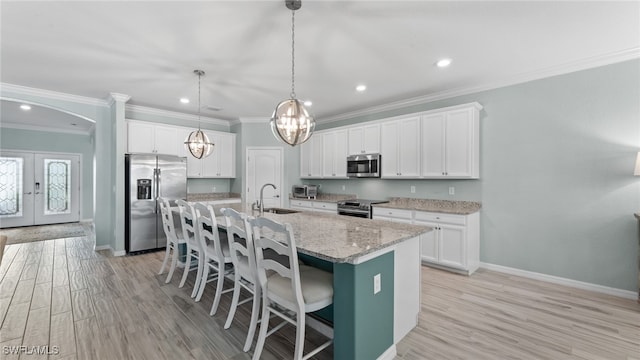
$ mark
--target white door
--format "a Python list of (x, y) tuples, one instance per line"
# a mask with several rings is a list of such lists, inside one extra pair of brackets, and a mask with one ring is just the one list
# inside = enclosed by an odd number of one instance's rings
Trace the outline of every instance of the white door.
[(7, 152), (3, 151), (0, 155), (0, 227), (4, 228), (9, 227), (15, 227), (33, 225), (34, 221), (34, 213), (33, 209), (34, 201), (34, 182), (33, 165), (34, 157), (33, 153), (13, 152)]
[(282, 206), (282, 199), (280, 194), (288, 193), (282, 189), (282, 170), (283, 152), (282, 148), (263, 148), (258, 147), (254, 148), (247, 148), (246, 160), (247, 168), (246, 172), (247, 174), (246, 193), (245, 200), (250, 205), (259, 200), (261, 188), (268, 183), (276, 185), (276, 189), (270, 186), (265, 187), (263, 192), (264, 206), (265, 208)]
[(34, 161), (34, 195), (34, 224), (38, 225), (79, 221), (79, 192), (80, 188), (79, 175), (79, 164), (80, 160), (78, 155), (35, 154)]
[(67, 154), (38, 154), (23, 152), (2, 152), (0, 159), (0, 218), (2, 227), (10, 227), (39, 225), (56, 223), (77, 222), (80, 218), (80, 174), (80, 156)]

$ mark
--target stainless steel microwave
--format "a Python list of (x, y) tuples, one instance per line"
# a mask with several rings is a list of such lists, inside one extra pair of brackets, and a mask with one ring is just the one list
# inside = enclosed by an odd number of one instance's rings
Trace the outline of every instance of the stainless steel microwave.
[(292, 196), (295, 198), (316, 198), (317, 194), (317, 185), (293, 185), (292, 188)]
[(347, 176), (350, 177), (365, 178), (380, 177), (381, 171), (380, 163), (381, 161), (381, 154), (360, 154), (358, 155), (351, 155), (347, 157)]

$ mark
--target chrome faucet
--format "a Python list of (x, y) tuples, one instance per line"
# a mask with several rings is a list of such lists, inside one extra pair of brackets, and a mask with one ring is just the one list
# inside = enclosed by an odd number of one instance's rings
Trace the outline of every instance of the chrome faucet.
[(264, 207), (263, 192), (265, 187), (269, 186), (273, 187), (274, 190), (277, 189), (275, 185), (270, 183), (266, 183), (261, 187), (260, 194), (260, 198), (258, 204), (257, 204), (259, 212), (259, 216), (263, 216), (264, 212)]

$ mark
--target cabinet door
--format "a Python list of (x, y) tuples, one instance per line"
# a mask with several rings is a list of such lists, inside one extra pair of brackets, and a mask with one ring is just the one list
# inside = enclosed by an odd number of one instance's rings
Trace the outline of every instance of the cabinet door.
[(472, 155), (473, 131), (472, 110), (466, 109), (447, 113), (445, 135), (446, 133), (445, 147), (446, 167), (445, 172), (448, 177), (472, 177)]
[(210, 141), (214, 143), (214, 149), (211, 155), (207, 157), (203, 157), (200, 161), (202, 165), (201, 177), (210, 178), (218, 177), (219, 171), (219, 156), (221, 151), (220, 142), (219, 136), (215, 133), (204, 131)]
[(155, 153), (154, 140), (154, 126), (150, 124), (134, 122), (127, 122), (127, 151), (130, 153)]
[(398, 143), (399, 137), (399, 121), (392, 121), (381, 124), (381, 172), (382, 170), (381, 176), (386, 178), (393, 177), (398, 177), (401, 175), (399, 169), (399, 149), (402, 145)]
[(363, 145), (364, 127), (356, 127), (348, 129), (348, 151), (349, 155), (352, 155), (364, 153), (364, 143)]
[(380, 153), (380, 124), (364, 126), (363, 131), (363, 149), (364, 153)]
[[(397, 142), (398, 146), (398, 172), (400, 177), (416, 177), (420, 176), (420, 117), (413, 117), (412, 118), (404, 119), (399, 121), (398, 130), (398, 138)], [(384, 132), (383, 130), (382, 136), (384, 136)]]
[(326, 133), (319, 134), (322, 138), (323, 147), (322, 174), (323, 177), (336, 177), (334, 163), (336, 156), (335, 152), (336, 152), (336, 132), (328, 132)]
[(335, 177), (340, 177), (344, 178), (347, 177), (347, 166), (346, 159), (348, 155), (348, 136), (346, 130), (334, 131), (334, 156), (333, 167), (334, 165), (333, 173)]
[(337, 213), (337, 203), (319, 202), (313, 202), (313, 210), (316, 211), (335, 214)]
[(221, 152), (220, 167), (220, 172), (222, 177), (231, 178), (236, 178), (236, 134), (225, 134), (222, 141), (223, 147), (224, 152)]
[(187, 178), (196, 178), (201, 176), (202, 168), (202, 160), (196, 158), (191, 155), (189, 151), (185, 148), (184, 143), (187, 139), (189, 135), (193, 130), (188, 128), (184, 128), (176, 130), (176, 137), (179, 143), (178, 148), (178, 156), (185, 157), (187, 158)]
[(438, 252), (439, 236), (440, 232), (437, 230), (438, 224), (429, 222), (415, 221), (415, 224), (423, 225), (428, 226), (433, 228), (433, 230), (425, 234), (421, 235), (421, 256), (422, 260), (423, 260), (435, 263), (439, 263), (439, 250)]
[(311, 177), (311, 167), (310, 165), (312, 148), (311, 139), (308, 140), (308, 141), (300, 145), (300, 178), (307, 178)]
[(423, 117), (422, 122), (422, 176), (427, 177), (441, 177), (445, 176), (445, 158), (444, 153), (445, 125), (445, 114), (441, 113)]
[(155, 126), (155, 136), (154, 140), (155, 144), (155, 149), (158, 154), (178, 155), (178, 143), (183, 141), (182, 139), (178, 140), (176, 136), (176, 132), (177, 128), (175, 127)]
[(313, 137), (308, 140), (308, 142), (311, 142), (311, 149), (309, 165), (309, 170), (313, 178), (322, 178), (323, 153), (323, 139), (320, 135), (319, 137)]
[(463, 269), (467, 269), (466, 248), (466, 232), (465, 227), (443, 224), (439, 224), (439, 245), (439, 252), (440, 264)]

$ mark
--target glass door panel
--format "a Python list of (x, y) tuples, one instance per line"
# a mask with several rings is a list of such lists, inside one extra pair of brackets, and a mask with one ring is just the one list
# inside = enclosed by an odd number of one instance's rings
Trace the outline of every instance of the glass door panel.
[(33, 202), (34, 198), (33, 189), (33, 167), (34, 155), (31, 153), (13, 152), (2, 151), (0, 154), (0, 227), (4, 228), (33, 225), (34, 221)]
[(35, 224), (45, 224), (71, 222), (79, 221), (79, 156), (73, 155), (35, 154)]

